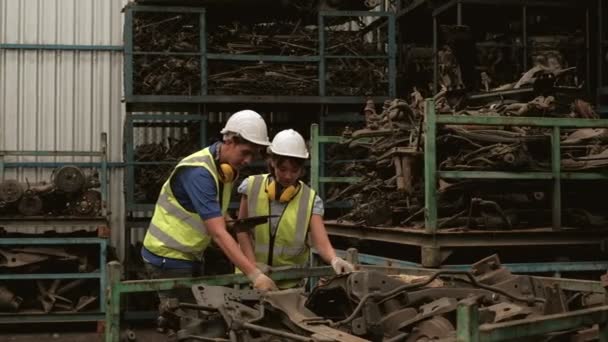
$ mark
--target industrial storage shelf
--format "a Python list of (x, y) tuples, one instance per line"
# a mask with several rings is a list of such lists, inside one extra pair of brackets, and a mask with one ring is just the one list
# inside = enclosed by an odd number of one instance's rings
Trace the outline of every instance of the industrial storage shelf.
[[(197, 148), (203, 148), (207, 141), (207, 116), (199, 114), (184, 115), (178, 114), (130, 114), (125, 118), (124, 133), (124, 140), (125, 146), (124, 155), (126, 172), (125, 183), (125, 202), (127, 212), (145, 212), (154, 210), (154, 202), (150, 203), (145, 203), (136, 199), (136, 168), (143, 166), (176, 165), (178, 161), (165, 161), (161, 160), (155, 161), (135, 161), (136, 156), (135, 152), (138, 145), (146, 143), (159, 143), (165, 145), (167, 138), (177, 138), (166, 132), (172, 128), (190, 124), (192, 129), (198, 129), (199, 134)], [(154, 141), (147, 140), (146, 136), (155, 137)], [(143, 130), (142, 137), (135, 130)]]
[[(95, 216), (45, 216), (41, 215), (31, 216), (24, 216), (18, 215), (4, 216), (0, 215), (0, 223), (21, 225), (26, 224), (59, 224), (68, 221), (72, 224), (79, 223), (85, 224), (89, 222), (94, 223), (108, 220), (108, 196), (109, 188), (108, 183), (109, 179), (108, 171), (109, 167), (107, 157), (107, 134), (103, 131), (100, 135), (100, 147), (99, 151), (58, 151), (28, 150), (10, 151), (6, 150), (0, 151), (0, 181), (4, 181), (6, 169), (11, 168), (17, 169), (38, 168), (56, 168), (64, 166), (71, 166), (93, 168), (97, 169), (99, 173), (101, 200), (100, 213)], [(6, 161), (6, 158), (16, 158), (19, 157), (47, 158), (52, 157), (67, 157), (71, 158), (82, 157), (94, 158), (98, 160), (94, 162), (70, 161), (72, 162), (24, 161)]]
[(23, 245), (30, 246), (36, 246), (40, 245), (49, 246), (78, 245), (97, 245), (99, 249), (99, 270), (86, 273), (54, 273), (50, 274), (46, 273), (22, 274), (15, 273), (7, 274), (0, 274), (0, 279), (5, 281), (45, 279), (97, 279), (99, 286), (97, 303), (98, 307), (95, 311), (77, 312), (64, 312), (64, 311), (49, 313), (32, 313), (32, 310), (27, 310), (22, 313), (0, 313), (0, 324), (53, 322), (94, 321), (98, 321), (103, 320), (105, 313), (105, 299), (106, 283), (108, 275), (106, 271), (107, 255), (107, 239), (101, 238), (86, 238), (58, 237), (50, 238), (28, 237), (26, 238), (4, 238), (0, 239), (0, 245), (5, 246)]
[[(22, 313), (0, 313), (0, 324), (5, 324), (43, 322), (71, 322), (100, 321), (104, 319), (105, 305), (105, 300), (107, 240), (110, 236), (108, 205), (108, 182), (107, 139), (106, 133), (101, 133), (100, 150), (94, 151), (0, 151), (0, 180), (4, 180), (6, 170), (10, 168), (22, 170), (31, 168), (35, 169), (54, 168), (65, 166), (72, 166), (98, 169), (99, 174), (101, 201), (99, 214), (92, 216), (80, 216), (64, 215), (60, 216), (40, 215), (25, 216), (21, 215), (0, 216), (0, 226), (15, 226), (19, 233), (38, 233), (38, 227), (44, 226), (53, 227), (95, 227), (97, 231), (97, 237), (67, 237), (46, 235), (42, 237), (35, 236), (31, 237), (5, 238), (0, 239), (0, 246), (21, 245), (34, 246), (93, 245), (98, 246), (99, 269), (89, 273), (56, 273), (0, 274), (0, 280), (7, 282), (19, 280), (28, 280), (85, 279), (98, 280), (99, 288), (97, 295), (98, 308), (94, 311), (78, 312), (67, 312), (63, 311), (48, 313), (26, 310)], [(62, 162), (36, 161), (7, 161), (6, 158), (17, 158), (20, 157), (33, 157), (38, 159), (53, 158), (89, 158), (96, 161), (83, 162), (79, 161)]]
[[(387, 98), (392, 98), (396, 96), (397, 55), (395, 13), (380, 11), (320, 11), (317, 17), (318, 33), (318, 43), (312, 55), (295, 56), (291, 55), (235, 54), (219, 53), (209, 53), (206, 11), (204, 7), (157, 6), (133, 4), (125, 8), (124, 40), (125, 100), (130, 110), (142, 104), (173, 106), (181, 104), (229, 104), (241, 103), (245, 104), (256, 103), (307, 104), (360, 104), (363, 100), (363, 94), (359, 96), (327, 96), (326, 87), (327, 77), (326, 73), (328, 60), (344, 59), (386, 60), (387, 84), (386, 96), (379, 96), (375, 99), (380, 102)], [(316, 63), (318, 71), (318, 85), (317, 94), (307, 94), (310, 96), (290, 95), (268, 95), (210, 94), (209, 75), (209, 61), (225, 61), (269, 63)], [(200, 67), (199, 83), (200, 91), (187, 95), (141, 94), (134, 90), (135, 56), (178, 56), (199, 58), (197, 62)], [(198, 45), (196, 51), (184, 52), (162, 51), (141, 51), (135, 49), (134, 33), (135, 14), (146, 13), (186, 13), (198, 16)], [(376, 17), (385, 18), (387, 35), (386, 54), (360, 55), (333, 55), (326, 52), (326, 24), (329, 17)]]
[[(608, 120), (600, 119), (582, 119), (531, 117), (489, 117), (436, 115), (433, 100), (427, 100), (426, 106), (425, 139), (424, 150), (425, 162), (425, 228), (401, 227), (373, 227), (343, 223), (332, 221), (326, 221), (327, 230), (330, 235), (392, 243), (420, 247), (422, 265), (432, 267), (441, 265), (445, 256), (452, 248), (465, 247), (482, 247), (555, 246), (575, 245), (604, 247), (604, 241), (608, 240), (608, 229), (574, 229), (562, 226), (561, 217), (561, 180), (608, 180), (608, 172), (602, 171), (578, 172), (561, 170), (560, 128), (589, 128), (608, 127)], [(440, 178), (451, 179), (485, 179), (540, 180), (552, 182), (553, 188), (552, 211), (552, 227), (540, 227), (533, 229), (504, 230), (438, 229), (437, 218), (437, 182)], [(443, 124), (510, 126), (531, 126), (552, 128), (551, 139), (551, 164), (550, 171), (524, 172), (489, 171), (438, 171), (436, 157), (437, 126)], [(313, 149), (311, 167), (311, 185), (318, 189), (321, 183), (341, 181), (348, 182), (356, 182), (357, 178), (332, 178), (320, 176), (320, 161), (315, 158), (321, 143), (338, 143), (345, 140), (340, 136), (318, 136), (318, 126), (313, 125), (311, 129), (313, 140)]]

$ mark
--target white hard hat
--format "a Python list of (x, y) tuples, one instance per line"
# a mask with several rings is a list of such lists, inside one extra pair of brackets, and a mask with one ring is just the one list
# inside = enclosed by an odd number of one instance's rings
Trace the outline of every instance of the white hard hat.
[(268, 136), (266, 123), (262, 117), (256, 112), (252, 110), (242, 110), (235, 113), (229, 118), (224, 127), (219, 133), (224, 134), (231, 132), (236, 133), (244, 139), (250, 142), (258, 145), (269, 146), (270, 142)]
[(309, 157), (309, 153), (306, 147), (305, 139), (297, 132), (292, 129), (288, 129), (279, 132), (273, 139), (271, 146), (268, 148), (270, 152), (276, 155), (306, 159)]

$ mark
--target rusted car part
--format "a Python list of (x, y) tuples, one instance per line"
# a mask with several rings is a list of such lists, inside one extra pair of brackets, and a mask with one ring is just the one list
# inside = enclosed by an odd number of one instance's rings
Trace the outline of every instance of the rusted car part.
[(53, 171), (51, 182), (30, 183), (27, 179), (24, 184), (12, 179), (0, 182), (0, 211), (5, 215), (42, 216), (97, 216), (101, 211), (101, 193), (94, 189), (100, 187), (99, 175), (95, 172), (87, 175), (83, 170), (75, 166), (66, 165)]
[(7, 203), (12, 203), (16, 202), (20, 199), (23, 194), (24, 190), (19, 182), (15, 180), (7, 180), (0, 183), (0, 201)]
[[(66, 312), (77, 312), (85, 309), (97, 301), (98, 297), (94, 295), (95, 291), (95, 282), (88, 279), (65, 280), (57, 279), (55, 280), (37, 280), (33, 282), (29, 280), (14, 280), (6, 283), (5, 291), (15, 294), (15, 301), (21, 305), (13, 310), (1, 304), (7, 301), (8, 295), (2, 295), (2, 286), (0, 290), (0, 311), (32, 310), (36, 312), (42, 311), (46, 313), (59, 311)], [(94, 272), (99, 266), (89, 263), (88, 251), (84, 249), (74, 249), (73, 253), (60, 248), (26, 247), (28, 248), (8, 248), (0, 249), (0, 273), (8, 273), (12, 274), (23, 273), (61, 273)], [(18, 298), (27, 298), (28, 300), (22, 301)]]
[(0, 286), (0, 311), (14, 312), (18, 311), (20, 306), (23, 301), (23, 299), (17, 296), (12, 292), (4, 286)]
[[(198, 285), (191, 287), (197, 303), (179, 303), (174, 299), (165, 306), (182, 322), (177, 335), (177, 340), (252, 341), (284, 340), (307, 341), (423, 341), (432, 340), (455, 341), (456, 310), (459, 303), (473, 301), (478, 305), (481, 324), (540, 318), (546, 315), (561, 314), (584, 307), (585, 292), (564, 291), (550, 278), (540, 278), (510, 274), (509, 270), (502, 267), (497, 256), (493, 255), (474, 264), (469, 272), (443, 270), (422, 278), (407, 279), (373, 271), (361, 271), (334, 277), (317, 286), (308, 294), (299, 289), (263, 293), (253, 290), (241, 290), (225, 287)], [(562, 338), (574, 337), (586, 332), (587, 326), (581, 330), (569, 330), (553, 333)], [(603, 298), (593, 305), (603, 302)]]

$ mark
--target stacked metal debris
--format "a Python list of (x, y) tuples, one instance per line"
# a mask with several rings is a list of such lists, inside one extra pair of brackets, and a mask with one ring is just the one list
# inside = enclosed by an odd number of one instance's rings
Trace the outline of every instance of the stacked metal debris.
[[(305, 293), (302, 288), (267, 293), (201, 284), (193, 286), (191, 290), (197, 303), (179, 303), (176, 298), (160, 304), (167, 323), (174, 324), (178, 341), (201, 340), (228, 340), (275, 341), (281, 340), (300, 341), (428, 341), (433, 340), (456, 341), (456, 326), (463, 323), (458, 318), (457, 307), (461, 304), (476, 305), (479, 311), (478, 321), (470, 323), (489, 327), (493, 324), (509, 322), (514, 324), (542, 318), (547, 315), (562, 314), (565, 318), (581, 309), (603, 304), (604, 298), (583, 290), (575, 291), (562, 290), (556, 279), (515, 275), (502, 266), (495, 255), (475, 263), (470, 271), (441, 271), (425, 276), (398, 275), (393, 277), (375, 270), (361, 271), (334, 277), (315, 287), (311, 293)], [(576, 329), (563, 329), (558, 326), (545, 336), (536, 336), (530, 340), (560, 339), (567, 340), (585, 330), (591, 340), (599, 331), (583, 325)]]
[[(328, 190), (328, 201), (346, 201), (352, 203), (352, 210), (338, 219), (366, 225), (403, 226), (423, 227), (424, 221), (424, 187), (421, 139), (420, 135), (423, 112), (422, 95), (415, 90), (409, 103), (402, 100), (387, 101), (379, 115), (375, 113), (373, 103), (368, 103), (365, 109), (367, 124), (365, 129), (345, 132), (346, 143), (330, 151), (330, 159), (352, 159), (352, 148), (357, 147), (361, 161), (346, 165), (334, 164), (330, 169), (330, 175), (363, 177), (362, 181), (345, 187), (337, 185)], [(504, 229), (546, 227), (551, 225), (551, 183), (538, 181), (441, 180), (439, 186), (439, 228)], [(437, 163), (439, 170), (472, 171), (551, 171), (551, 129), (534, 127), (506, 127), (447, 125), (439, 127), (437, 142)], [(572, 101), (555, 90), (560, 71), (551, 71), (535, 66), (516, 83), (520, 93), (515, 97), (501, 92), (472, 96), (444, 90), (435, 96), (438, 115), (493, 116), (534, 116), (591, 119), (597, 117), (591, 106), (580, 98)], [(603, 170), (607, 167), (608, 133), (607, 129), (572, 129), (562, 131), (561, 162), (563, 171)], [(592, 195), (594, 189), (604, 189), (604, 183), (591, 182), (563, 183), (563, 225), (577, 227), (599, 226), (608, 222), (608, 218)]]
[[(197, 55), (180, 55), (180, 53), (200, 53), (199, 17), (195, 14), (154, 13), (138, 13), (134, 18), (134, 51), (147, 53), (134, 56), (134, 93), (144, 95), (201, 95), (201, 58)], [(348, 30), (343, 16), (332, 21), (328, 19), (327, 26), (325, 55), (344, 56), (358, 56), (362, 58), (328, 58), (326, 69), (327, 95), (347, 95), (386, 94), (388, 86), (387, 60), (368, 59), (364, 56), (387, 55), (386, 51), (382, 51), (385, 38), (380, 38), (380, 43), (368, 38), (380, 19), (371, 24), (364, 23), (358, 17), (349, 18), (354, 25), (359, 24), (357, 30)], [(278, 62), (237, 61), (219, 60), (214, 57), (208, 59), (208, 68), (205, 72), (208, 82), (208, 93), (218, 95), (318, 95), (319, 73), (318, 62), (314, 61), (292, 63)], [(256, 23), (237, 22), (230, 25), (223, 24), (207, 27), (207, 49), (208, 53), (233, 55), (318, 56), (319, 34), (317, 27), (308, 25), (301, 19), (295, 19)]]
[[(188, 128), (188, 132), (178, 139), (168, 138), (164, 143), (148, 143), (137, 145), (134, 152), (134, 162), (164, 162), (150, 165), (137, 165), (134, 169), (135, 182), (134, 189), (134, 193), (135, 201), (139, 203), (155, 203), (162, 187), (164, 183), (169, 177), (175, 165), (178, 161), (200, 149), (200, 133), (198, 129), (199, 125), (192, 125)], [(175, 162), (170, 164), (164, 163), (166, 162)]]
[(200, 94), (200, 57), (196, 56), (171, 55), (170, 53), (195, 53), (200, 51), (200, 43), (199, 16), (194, 13), (182, 13), (138, 12), (134, 17), (133, 34), (133, 48), (135, 52), (155, 52), (156, 54), (134, 56), (134, 69), (133, 77), (135, 94), (192, 95)]
[[(93, 279), (83, 279), (67, 280), (58, 279), (54, 280), (15, 280), (3, 282), (0, 288), (0, 312), (24, 313), (77, 312), (98, 308), (99, 282)], [(90, 247), (55, 248), (39, 247), (7, 246), (0, 248), (0, 274), (63, 273), (80, 273), (93, 272), (99, 269), (99, 265), (91, 263), (98, 259), (91, 252)]]
[(101, 192), (93, 189), (101, 187), (98, 172), (87, 175), (79, 167), (67, 165), (54, 170), (51, 182), (43, 182), (31, 184), (29, 182), (23, 183), (13, 180), (7, 180), (0, 182), (0, 215), (9, 216), (17, 215), (28, 216), (81, 216), (94, 217), (100, 215), (102, 207)]
[(335, 162), (330, 168), (331, 176), (356, 176), (363, 177), (362, 181), (346, 186), (338, 186), (328, 190), (328, 202), (348, 200), (352, 202), (353, 209), (340, 219), (373, 225), (395, 224), (395, 213), (402, 220), (422, 210), (424, 203), (421, 190), (422, 150), (421, 132), (423, 116), (419, 109), (423, 102), (409, 104), (401, 99), (384, 102), (382, 112), (378, 114), (372, 101), (368, 101), (364, 110), (366, 121), (366, 128), (354, 132), (348, 127), (343, 133), (346, 142), (330, 150), (330, 166), (334, 160), (346, 160), (365, 156), (363, 161), (355, 161), (345, 164)]

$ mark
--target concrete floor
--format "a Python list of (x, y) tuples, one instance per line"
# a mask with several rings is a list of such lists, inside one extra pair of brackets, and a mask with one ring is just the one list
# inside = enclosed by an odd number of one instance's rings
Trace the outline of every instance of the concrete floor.
[[(61, 329), (66, 332), (52, 332), (50, 331), (30, 333), (21, 331), (7, 332), (0, 326), (0, 341), (3, 342), (83, 342), (99, 342), (103, 341), (103, 336), (97, 332), (91, 331), (91, 329), (80, 331), (67, 330)], [(163, 342), (167, 340), (164, 335), (160, 334), (151, 328), (135, 328), (134, 330), (136, 334), (137, 341), (154, 342)]]

